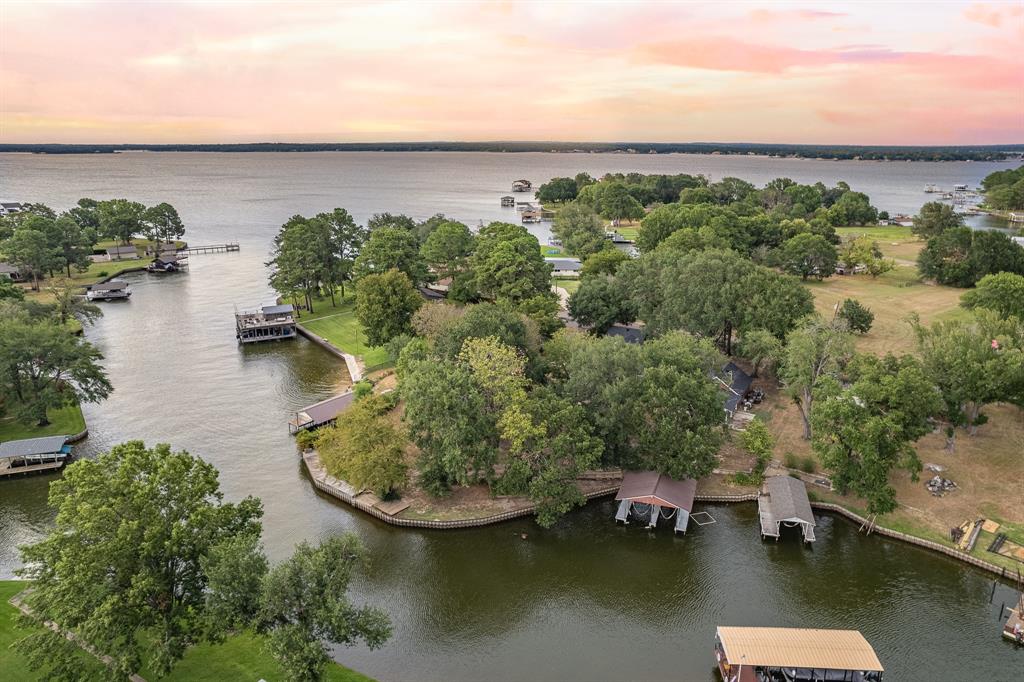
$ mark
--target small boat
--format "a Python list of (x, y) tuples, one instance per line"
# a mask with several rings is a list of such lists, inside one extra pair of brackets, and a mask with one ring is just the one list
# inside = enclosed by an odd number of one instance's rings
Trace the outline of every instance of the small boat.
[(88, 287), (86, 293), (87, 300), (92, 301), (101, 300), (103, 301), (127, 299), (131, 296), (132, 291), (126, 281), (117, 279), (113, 279), (106, 282), (96, 284)]
[(935, 184), (927, 184), (924, 189), (924, 193), (937, 193), (941, 191)]

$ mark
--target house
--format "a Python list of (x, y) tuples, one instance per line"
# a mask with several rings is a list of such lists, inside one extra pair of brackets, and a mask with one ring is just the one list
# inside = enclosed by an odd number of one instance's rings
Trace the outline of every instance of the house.
[(727, 682), (765, 682), (769, 680), (786, 680), (790, 682), (816, 682), (826, 680), (855, 680), (859, 682), (881, 682), (884, 669), (871, 646), (859, 631), (769, 627), (732, 627), (718, 626), (716, 633), (714, 650), (722, 681)]
[(515, 180), (512, 184), (512, 192), (528, 192), (532, 190), (532, 184), (529, 180), (523, 179)]
[(635, 344), (639, 344), (643, 342), (644, 338), (643, 328), (635, 325), (613, 324), (606, 333), (606, 336), (616, 336), (622, 338), (626, 343)]
[(753, 379), (734, 363), (730, 362), (723, 367), (722, 372), (728, 379), (728, 383), (720, 378), (718, 380), (726, 390), (726, 397), (724, 403), (724, 408), (727, 419), (731, 419), (739, 409), (746, 409), (745, 404), (746, 395), (750, 389)]
[(26, 280), (28, 278), (17, 267), (5, 262), (0, 262), (0, 278), (5, 278), (15, 282), (21, 282)]
[(25, 205), (19, 202), (0, 202), (0, 216), (7, 216), (22, 212), (25, 210)]
[(135, 260), (139, 259), (138, 251), (134, 245), (117, 245), (106, 250), (107, 259), (111, 261), (130, 260)]
[(545, 261), (552, 266), (552, 276), (557, 277), (579, 277), (582, 265), (578, 259), (572, 258), (545, 258)]
[(258, 309), (239, 312), (235, 312), (236, 324), (236, 337), (239, 343), (245, 344), (255, 342), (293, 338), (298, 334), (294, 317), (294, 308), (291, 304), (279, 305), (264, 305)]
[(91, 301), (100, 300), (109, 300), (128, 299), (132, 292), (127, 282), (122, 280), (114, 279), (106, 282), (98, 283), (87, 287), (86, 296), (87, 300)]

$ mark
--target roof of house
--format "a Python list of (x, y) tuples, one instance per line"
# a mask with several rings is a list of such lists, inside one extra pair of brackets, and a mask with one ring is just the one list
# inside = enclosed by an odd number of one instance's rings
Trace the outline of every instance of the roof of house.
[(279, 315), (292, 314), (294, 311), (294, 307), (290, 304), (284, 304), (280, 305), (270, 305), (264, 306), (260, 309), (264, 315)]
[(431, 301), (443, 300), (447, 297), (444, 292), (433, 289), (427, 286), (419, 286), (417, 289), (421, 296), (426, 300)]
[(67, 440), (67, 436), (61, 435), (28, 439), (7, 441), (0, 444), (0, 458), (19, 457), (24, 456), (54, 454), (60, 452)]
[(696, 487), (695, 479), (676, 480), (654, 471), (624, 471), (623, 480), (615, 499), (620, 500), (626, 499), (647, 504), (657, 504), (661, 506), (683, 509), (688, 512), (692, 510)]
[(758, 666), (859, 671), (884, 671), (882, 666), (871, 646), (859, 631), (766, 627), (731, 627), (719, 626), (717, 630), (718, 637), (730, 663)]
[(644, 337), (642, 328), (619, 324), (615, 324), (606, 331), (606, 336), (617, 336), (623, 338), (625, 342), (635, 344), (642, 343)]
[(5, 274), (17, 274), (21, 271), (17, 267), (5, 262), (0, 262), (0, 273)]
[(128, 286), (128, 282), (121, 280), (111, 280), (109, 281), (95, 284), (88, 287), (89, 290), (94, 291), (117, 291), (126, 289)]
[(730, 362), (723, 367), (723, 373), (731, 373), (731, 380), (729, 385), (731, 389), (725, 401), (725, 409), (730, 412), (735, 412), (739, 404), (751, 386), (753, 379), (734, 363)]
[(0, 206), (7, 210), (13, 210), (17, 211), (23, 209), (24, 204), (17, 202), (0, 202)]
[(118, 245), (106, 249), (106, 253), (111, 255), (130, 254), (137, 254), (137, 248), (133, 245)]
[(570, 271), (579, 271), (582, 267), (581, 263), (578, 259), (568, 258), (545, 258), (546, 262), (552, 265), (555, 270)]
[(812, 525), (816, 524), (810, 505), (805, 483), (801, 480), (785, 475), (766, 477), (763, 487), (763, 494), (767, 496), (767, 500), (772, 517), (779, 521), (799, 521)]

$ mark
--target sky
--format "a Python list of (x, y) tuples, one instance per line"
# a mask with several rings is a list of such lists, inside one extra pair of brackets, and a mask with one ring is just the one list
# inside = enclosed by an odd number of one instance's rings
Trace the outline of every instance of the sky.
[(0, 142), (148, 142), (523, 140), (683, 142), (695, 141), (848, 144), (991, 144), (1024, 142), (1024, 0), (997, 2), (567, 2), (50, 2), (0, 0)]

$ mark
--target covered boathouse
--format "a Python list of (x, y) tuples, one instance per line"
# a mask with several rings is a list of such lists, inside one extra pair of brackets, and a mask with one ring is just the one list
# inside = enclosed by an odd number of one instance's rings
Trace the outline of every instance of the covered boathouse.
[(790, 476), (781, 475), (766, 478), (758, 497), (758, 506), (762, 538), (769, 537), (779, 538), (782, 526), (791, 527), (800, 526), (805, 543), (815, 541), (814, 528), (816, 524), (810, 505), (805, 482)]
[(696, 480), (690, 479), (679, 481), (653, 471), (626, 471), (623, 475), (623, 481), (615, 498), (619, 503), (615, 519), (627, 524), (631, 515), (635, 519), (646, 520), (648, 529), (656, 527), (659, 518), (671, 519), (675, 516), (674, 531), (686, 533), (696, 491)]
[(333, 422), (341, 412), (345, 411), (353, 403), (355, 395), (352, 390), (339, 395), (313, 404), (300, 410), (289, 423), (289, 432), (294, 434), (307, 429), (314, 429)]
[(0, 478), (19, 474), (53, 470), (63, 467), (71, 454), (71, 446), (67, 444), (67, 436), (60, 435), (19, 440), (13, 440), (0, 443)]
[(236, 325), (236, 337), (241, 344), (256, 342), (294, 338), (297, 333), (293, 306), (289, 304), (283, 305), (267, 305), (255, 310), (244, 311), (235, 313)]
[(881, 682), (883, 668), (872, 647), (859, 631), (766, 627), (719, 627), (716, 633), (715, 654), (723, 682)]

